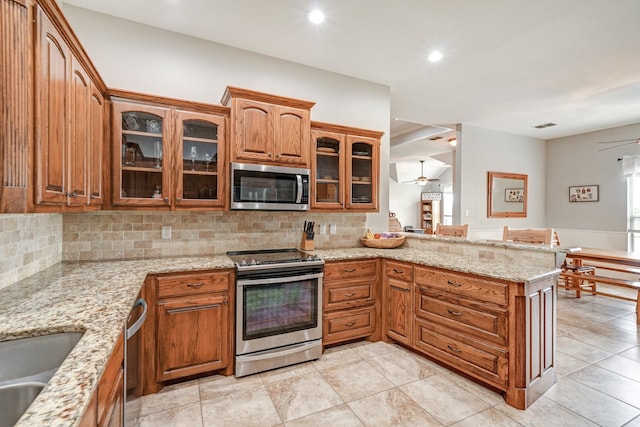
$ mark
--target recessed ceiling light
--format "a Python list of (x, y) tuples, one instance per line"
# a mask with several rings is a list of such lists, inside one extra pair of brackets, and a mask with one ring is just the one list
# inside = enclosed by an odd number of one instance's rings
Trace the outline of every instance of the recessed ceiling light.
[(309, 21), (315, 24), (319, 24), (323, 22), (325, 18), (325, 16), (323, 12), (317, 9), (312, 11), (311, 11), (308, 16)]
[(439, 51), (433, 51), (429, 54), (428, 59), (431, 62), (436, 62), (440, 61), (443, 57), (443, 54)]

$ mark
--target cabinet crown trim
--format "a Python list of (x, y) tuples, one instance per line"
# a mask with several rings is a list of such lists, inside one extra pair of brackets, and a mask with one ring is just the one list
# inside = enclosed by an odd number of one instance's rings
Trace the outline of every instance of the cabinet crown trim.
[(376, 139), (380, 139), (384, 135), (384, 131), (379, 131), (359, 128), (335, 124), (321, 122), (311, 121), (311, 130), (318, 130), (336, 133), (351, 134), (357, 135), (361, 137), (367, 137)]
[(232, 98), (240, 98), (247, 99), (290, 107), (304, 109), (311, 109), (315, 104), (315, 102), (308, 101), (276, 95), (240, 88), (229, 86), (227, 86), (221, 100), (222, 105), (228, 105)]

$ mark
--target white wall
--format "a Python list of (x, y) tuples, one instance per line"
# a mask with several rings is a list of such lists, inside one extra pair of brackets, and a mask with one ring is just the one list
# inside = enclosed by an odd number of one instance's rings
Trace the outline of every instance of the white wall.
[[(219, 105), (225, 89), (228, 85), (317, 102), (311, 111), (312, 120), (383, 131), (381, 151), (381, 165), (387, 165), (389, 157), (390, 97), (389, 87), (226, 46), (101, 14), (64, 4), (64, 13), (108, 87)], [(367, 214), (367, 225), (372, 228), (386, 227), (388, 220), (388, 173), (381, 175), (380, 192), (380, 214)]]
[[(454, 191), (459, 191), (460, 222), (469, 224), (469, 237), (479, 239), (501, 239), (503, 226), (508, 225), (517, 228), (533, 228), (545, 226), (546, 156), (545, 141), (539, 139), (495, 131), (462, 124), (458, 137), (456, 178)], [(487, 175), (488, 171), (528, 174), (528, 201), (526, 218), (487, 218)]]
[[(609, 141), (636, 138), (640, 137), (640, 123), (547, 141), (547, 198), (547, 225), (558, 229), (562, 245), (570, 245), (627, 250), (627, 229), (626, 212), (627, 203), (626, 180), (622, 175), (622, 165), (618, 159), (625, 155), (640, 155), (640, 146), (634, 144), (613, 148), (616, 144), (599, 144), (598, 141)], [(599, 202), (568, 202), (568, 187), (577, 185), (599, 185)]]
[(424, 187), (410, 184), (401, 184), (392, 179), (389, 179), (389, 209), (396, 214), (397, 218), (403, 227), (409, 225), (419, 228), (420, 224), (419, 214), (421, 193)]

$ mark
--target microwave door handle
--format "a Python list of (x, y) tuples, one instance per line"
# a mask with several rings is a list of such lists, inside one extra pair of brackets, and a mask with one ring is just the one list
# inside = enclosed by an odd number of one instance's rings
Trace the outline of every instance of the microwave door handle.
[(296, 175), (297, 187), (297, 189), (296, 204), (300, 204), (302, 200), (302, 194), (303, 190), (302, 185), (302, 177), (300, 174)]

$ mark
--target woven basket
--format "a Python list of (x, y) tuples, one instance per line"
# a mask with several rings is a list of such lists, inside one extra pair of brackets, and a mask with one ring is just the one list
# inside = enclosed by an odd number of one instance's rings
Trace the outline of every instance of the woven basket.
[(362, 237), (360, 240), (365, 246), (373, 248), (382, 248), (386, 249), (391, 248), (395, 248), (400, 246), (404, 243), (405, 237), (401, 236), (402, 237), (394, 238), (369, 239)]

